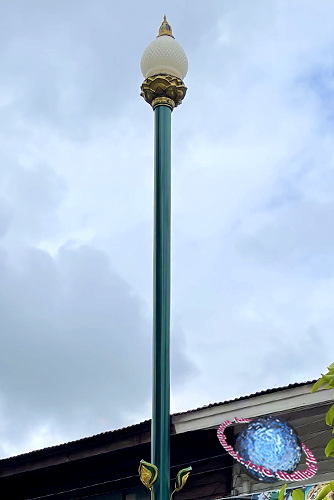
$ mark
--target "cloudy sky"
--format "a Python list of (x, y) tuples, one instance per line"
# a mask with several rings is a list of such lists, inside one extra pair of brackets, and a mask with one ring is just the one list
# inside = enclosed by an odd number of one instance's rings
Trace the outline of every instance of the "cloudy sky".
[(0, 1), (0, 456), (4, 457), (149, 419), (151, 383), (153, 112), (138, 94), (142, 78), (138, 64), (144, 48), (156, 35), (164, 13), (189, 57), (188, 93), (183, 105), (173, 113), (172, 411), (180, 411), (298, 381), (312, 380), (333, 360), (334, 290), (334, 0), (292, 0), (187, 0), (164, 2), (157, 0), (115, 2), (110, 0), (4, 0)]

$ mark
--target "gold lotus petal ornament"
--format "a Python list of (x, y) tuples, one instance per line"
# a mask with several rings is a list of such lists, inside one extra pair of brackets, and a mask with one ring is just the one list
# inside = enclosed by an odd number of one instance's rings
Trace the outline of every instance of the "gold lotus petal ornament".
[(171, 500), (175, 492), (179, 492), (184, 486), (192, 470), (192, 467), (187, 467), (187, 468), (180, 470), (177, 474), (175, 481), (175, 488), (173, 492), (172, 491)]
[(157, 479), (158, 475), (158, 470), (156, 466), (147, 462), (141, 459), (138, 471), (139, 473), (140, 479), (144, 485), (144, 486), (150, 490), (152, 489), (153, 485)]

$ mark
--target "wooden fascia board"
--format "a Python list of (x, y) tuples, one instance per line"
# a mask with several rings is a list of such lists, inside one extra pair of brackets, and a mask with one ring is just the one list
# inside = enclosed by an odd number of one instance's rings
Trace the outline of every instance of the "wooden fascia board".
[(3, 463), (0, 462), (0, 477), (6, 477), (11, 475), (53, 466), (100, 455), (116, 451), (150, 442), (150, 431), (139, 433), (131, 436), (120, 438), (116, 441), (96, 444), (97, 445), (87, 445), (83, 443), (76, 444), (70, 443), (69, 449), (52, 451), (52, 448), (45, 450), (45, 454), (38, 457), (34, 455), (26, 454), (7, 459), (3, 459)]
[(217, 427), (224, 421), (231, 420), (235, 417), (244, 418), (252, 418), (263, 415), (277, 414), (291, 410), (309, 408), (323, 404), (330, 403), (333, 399), (332, 391), (322, 390), (315, 393), (310, 392), (312, 384), (300, 387), (288, 389), (267, 394), (256, 396), (211, 407), (202, 409), (172, 417), (172, 422), (175, 428), (175, 434), (208, 428)]

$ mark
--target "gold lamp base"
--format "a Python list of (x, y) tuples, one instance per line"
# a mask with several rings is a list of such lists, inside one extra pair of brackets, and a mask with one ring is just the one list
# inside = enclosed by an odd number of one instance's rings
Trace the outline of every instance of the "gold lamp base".
[(174, 76), (161, 74), (152, 76), (145, 79), (141, 87), (141, 95), (145, 100), (148, 103), (154, 108), (159, 105), (167, 105), (172, 109), (181, 104), (187, 92), (187, 88), (182, 80)]

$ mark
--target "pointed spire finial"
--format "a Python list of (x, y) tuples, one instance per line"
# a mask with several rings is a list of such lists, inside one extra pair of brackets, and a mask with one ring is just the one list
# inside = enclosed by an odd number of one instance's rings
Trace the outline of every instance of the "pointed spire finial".
[(169, 23), (167, 22), (166, 15), (164, 15), (164, 19), (160, 27), (158, 37), (164, 35), (170, 36), (174, 38), (172, 33), (172, 29)]

